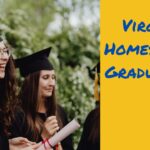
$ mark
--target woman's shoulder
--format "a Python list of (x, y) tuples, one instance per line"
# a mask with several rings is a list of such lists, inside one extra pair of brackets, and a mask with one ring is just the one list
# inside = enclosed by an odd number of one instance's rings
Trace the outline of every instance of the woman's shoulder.
[(10, 133), (10, 137), (9, 135), (10, 138), (21, 136), (22, 136), (26, 133), (24, 133), (26, 126), (26, 119), (25, 115), (23, 111), (19, 106), (15, 111), (14, 116), (14, 118), (11, 125), (9, 129)]
[(90, 123), (96, 120), (94, 119), (99, 120), (100, 118), (100, 109), (101, 108), (97, 107), (95, 108), (89, 112), (86, 118), (85, 123), (86, 124), (92, 124)]
[(100, 110), (100, 109), (101, 108), (97, 107), (95, 108), (89, 112), (88, 117), (92, 117), (98, 114), (99, 114)]

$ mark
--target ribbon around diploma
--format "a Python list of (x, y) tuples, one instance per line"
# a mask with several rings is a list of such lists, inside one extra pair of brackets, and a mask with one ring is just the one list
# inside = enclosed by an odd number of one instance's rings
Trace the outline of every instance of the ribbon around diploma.
[(46, 143), (48, 143), (49, 147), (52, 148), (53, 148), (51, 144), (49, 142), (47, 138), (46, 139), (42, 141), (43, 146), (44, 144), (44, 149), (47, 149)]

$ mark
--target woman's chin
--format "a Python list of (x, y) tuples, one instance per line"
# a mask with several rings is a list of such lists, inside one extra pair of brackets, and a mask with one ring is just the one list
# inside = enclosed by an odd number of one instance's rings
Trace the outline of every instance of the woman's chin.
[(45, 97), (51, 97), (52, 95), (52, 93), (47, 93), (46, 92)]
[(5, 72), (0, 72), (0, 79), (3, 79), (5, 76)]

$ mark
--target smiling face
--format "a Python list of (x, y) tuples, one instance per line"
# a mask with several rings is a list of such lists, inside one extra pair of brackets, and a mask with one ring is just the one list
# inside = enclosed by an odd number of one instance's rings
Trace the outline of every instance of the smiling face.
[(0, 44), (0, 79), (4, 78), (5, 76), (5, 70), (7, 63), (9, 59), (9, 51), (6, 47), (3, 41), (1, 41)]
[(40, 71), (39, 86), (39, 96), (40, 98), (44, 98), (52, 96), (53, 91), (55, 87), (55, 83), (56, 79), (55, 72), (54, 70), (43, 70), (41, 71)]

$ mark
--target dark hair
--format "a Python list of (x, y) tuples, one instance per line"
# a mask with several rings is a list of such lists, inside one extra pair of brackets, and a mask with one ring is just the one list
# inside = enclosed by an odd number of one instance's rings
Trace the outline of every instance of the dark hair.
[[(26, 134), (32, 132), (32, 138), (38, 141), (38, 139), (39, 133), (40, 133), (44, 123), (39, 117), (37, 114), (38, 108), (39, 108), (38, 97), (38, 89), (39, 85), (40, 71), (33, 73), (28, 75), (25, 79), (23, 83), (22, 88), (20, 94), (20, 98), (22, 103), (22, 107), (25, 114), (27, 118), (27, 124), (28, 128)], [(51, 97), (47, 98), (46, 102), (45, 100), (45, 105), (47, 112), (47, 116), (53, 115), (57, 115), (56, 106), (55, 90), (54, 90)]]
[(11, 124), (11, 123), (14, 118), (14, 113), (16, 108), (18, 104), (17, 93), (17, 85), (15, 73), (15, 68), (12, 56), (11, 55), (7, 63), (5, 71), (5, 75), (4, 79), (0, 79), (0, 112), (1, 116), (0, 119), (0, 123), (2, 123), (6, 132), (7, 132), (8, 128)]

